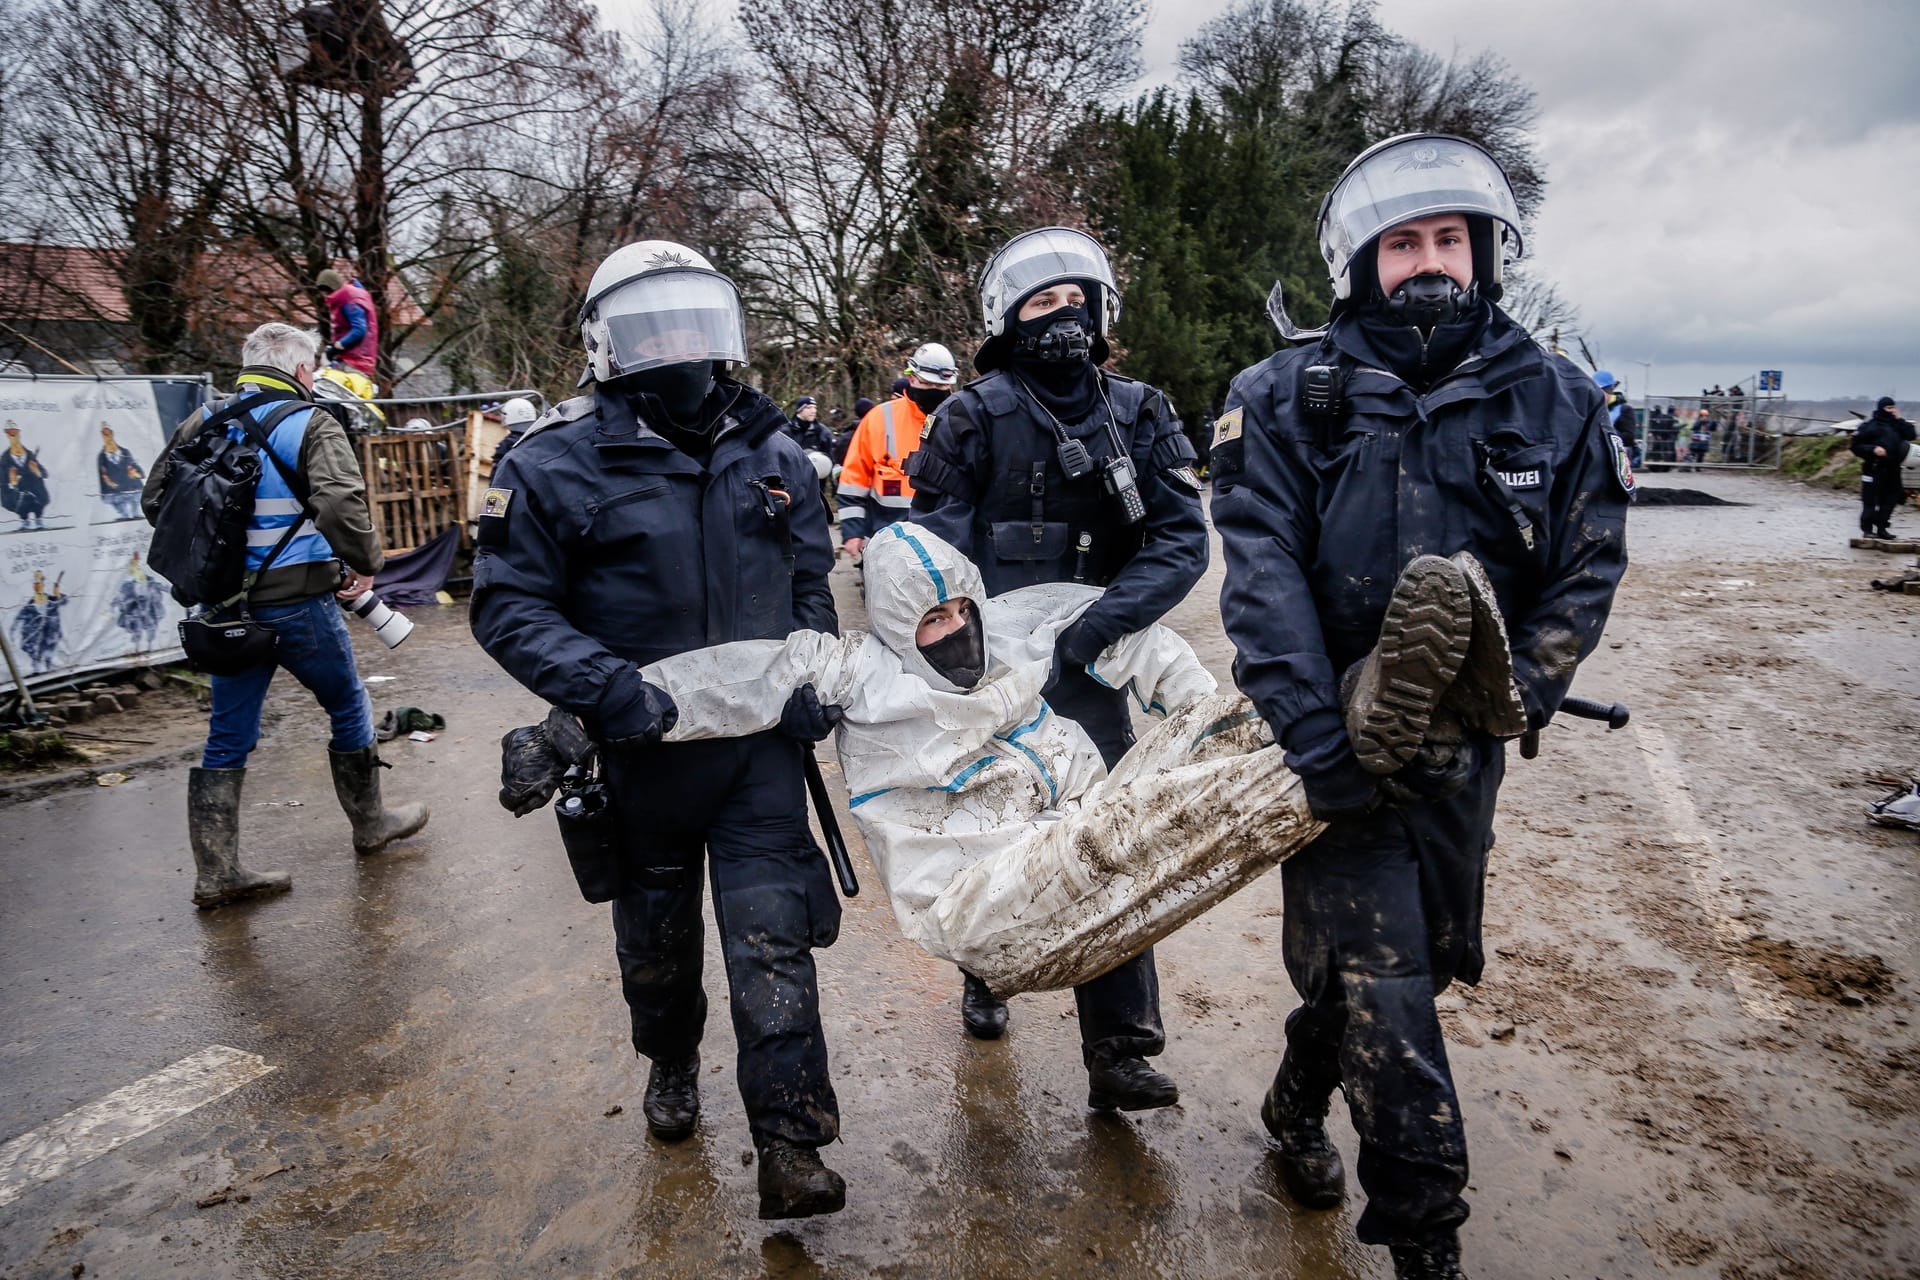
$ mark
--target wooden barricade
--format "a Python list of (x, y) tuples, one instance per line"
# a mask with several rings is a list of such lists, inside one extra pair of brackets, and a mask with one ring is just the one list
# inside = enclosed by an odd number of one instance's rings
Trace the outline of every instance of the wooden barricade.
[(466, 461), (466, 425), (448, 429), (357, 437), (361, 467), (367, 486), (374, 525), (388, 554), (401, 554), (416, 549), (452, 525), (461, 528), (463, 543), (466, 537), (468, 468)]

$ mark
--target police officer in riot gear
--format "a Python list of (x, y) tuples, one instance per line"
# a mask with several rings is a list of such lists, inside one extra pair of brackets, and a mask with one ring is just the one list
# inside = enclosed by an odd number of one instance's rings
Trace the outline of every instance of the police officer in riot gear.
[[(1467, 732), (1451, 774), (1356, 755), (1341, 707), (1341, 678), (1370, 652), (1398, 577), (1418, 556), (1469, 553), (1484, 565), (1509, 632), (1517, 692), (1535, 729), (1556, 713), (1579, 662), (1596, 646), (1625, 562), (1624, 527), (1633, 474), (1598, 387), (1563, 358), (1549, 355), (1497, 307), (1505, 258), (1520, 251), (1519, 217), (1506, 176), (1488, 152), (1456, 137), (1409, 134), (1368, 148), (1349, 167), (1322, 206), (1318, 231), (1336, 295), (1330, 328), (1238, 375), (1213, 438), (1214, 517), (1227, 559), (1222, 620), (1237, 649), (1234, 677), (1271, 725), (1326, 832), (1283, 866), (1285, 966), (1303, 1004), (1286, 1020), (1287, 1050), (1262, 1108), (1286, 1187), (1304, 1205), (1329, 1208), (1343, 1197), (1344, 1168), (1322, 1125), (1335, 1087), (1343, 1089), (1361, 1145), (1358, 1173), (1369, 1200), (1356, 1228), (1361, 1241), (1391, 1246), (1397, 1276), (1459, 1276), (1458, 1225), (1468, 1216), (1466, 1143), (1433, 998), (1452, 981), (1476, 982), (1481, 972), (1480, 910), (1505, 744), (1484, 730)], [(1423, 717), (1443, 690), (1412, 690)]]
[[(911, 514), (978, 564), (990, 595), (1044, 582), (1086, 582), (1107, 591), (1059, 641), (1058, 674), (1045, 692), (1055, 711), (1082, 724), (1111, 768), (1134, 741), (1126, 694), (1095, 682), (1087, 665), (1115, 640), (1158, 620), (1182, 599), (1205, 571), (1209, 548), (1192, 448), (1168, 398), (1159, 390), (1101, 369), (1121, 299), (1105, 253), (1090, 236), (1053, 226), (1015, 236), (988, 264), (979, 286), (987, 339), (974, 358), (981, 375), (939, 407), (907, 469), (916, 489)], [(1138, 1109), (1170, 1105), (1179, 1097), (1175, 1084), (1145, 1062), (1165, 1046), (1151, 949), (1075, 991), (1092, 1107)], [(963, 987), (963, 1025), (977, 1038), (997, 1038), (1007, 1023), (1006, 1005), (969, 974)]]
[(651, 1133), (668, 1142), (689, 1136), (699, 1116), (699, 1046), (707, 1009), (702, 982), (701, 863), (706, 860), (738, 1047), (738, 1080), (759, 1158), (760, 1216), (776, 1219), (832, 1212), (844, 1206), (844, 1183), (815, 1153), (838, 1134), (837, 1102), (829, 1078), (812, 950), (834, 942), (840, 914), (826, 862), (808, 832), (803, 769), (805, 743), (827, 736), (838, 708), (821, 708), (810, 687), (797, 691), (780, 729), (742, 739), (661, 745), (672, 707), (640, 679), (638, 665), (689, 649), (804, 630), (838, 632), (827, 579), (834, 557), (815, 474), (773, 402), (725, 374), (747, 358), (743, 316), (734, 284), (689, 248), (651, 240), (617, 250), (595, 271), (581, 318), (591, 389), (545, 413), (503, 460), (481, 509), (471, 614), (476, 639), (520, 683), (579, 720), (597, 744), (613, 815), (599, 873), (612, 880), (616, 948), (637, 1051), (652, 1061), (643, 1107)]

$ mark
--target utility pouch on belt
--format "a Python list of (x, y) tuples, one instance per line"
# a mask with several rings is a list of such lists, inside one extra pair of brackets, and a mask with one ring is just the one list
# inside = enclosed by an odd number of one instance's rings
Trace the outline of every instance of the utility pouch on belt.
[(593, 759), (570, 766), (562, 778), (555, 811), (563, 844), (583, 898), (590, 903), (603, 903), (620, 896), (626, 888), (626, 877), (615, 847), (613, 818), (607, 787), (598, 775)]

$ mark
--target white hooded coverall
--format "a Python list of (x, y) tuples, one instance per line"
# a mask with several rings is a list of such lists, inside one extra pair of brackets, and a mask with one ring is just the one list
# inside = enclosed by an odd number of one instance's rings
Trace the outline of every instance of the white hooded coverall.
[[(1000, 996), (1080, 985), (1128, 959), (1273, 867), (1323, 830), (1251, 702), (1236, 693), (1223, 695), (1182, 638), (1158, 624), (1120, 639), (1088, 666), (1095, 678), (1127, 692), (1159, 721), (1107, 776), (1096, 747), (1076, 722), (1056, 716), (1042, 697), (1058, 636), (1101, 592), (1074, 583), (1033, 585), (987, 600), (977, 568), (946, 542), (908, 522), (876, 534), (866, 549), (865, 573), (872, 635), (795, 632), (783, 640), (742, 641), (684, 653), (642, 667), (643, 678), (670, 693), (680, 713), (667, 742), (744, 735), (775, 726), (792, 691), (807, 683), (845, 715), (835, 737), (853, 814), (905, 934), (924, 949), (976, 975)], [(987, 674), (972, 690), (961, 690), (931, 667), (914, 642), (917, 625), (937, 603), (968, 598), (983, 612)]]

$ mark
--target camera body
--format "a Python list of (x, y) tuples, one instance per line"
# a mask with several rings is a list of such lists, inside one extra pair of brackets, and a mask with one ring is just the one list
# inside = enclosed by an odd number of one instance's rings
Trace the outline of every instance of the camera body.
[(412, 632), (414, 625), (407, 617), (384, 603), (369, 587), (357, 596), (341, 602), (341, 607), (369, 624), (388, 649), (397, 648)]

